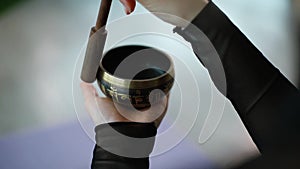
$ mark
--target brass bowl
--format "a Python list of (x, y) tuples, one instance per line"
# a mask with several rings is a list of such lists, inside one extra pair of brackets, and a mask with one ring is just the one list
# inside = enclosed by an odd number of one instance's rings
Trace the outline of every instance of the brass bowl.
[(172, 59), (166, 53), (150, 47), (133, 45), (128, 46), (123, 46), (112, 49), (105, 54), (101, 60), (97, 75), (97, 81), (101, 90), (107, 97), (111, 98), (117, 103), (125, 105), (132, 105), (138, 109), (146, 108), (150, 106), (150, 102), (155, 103), (161, 99), (162, 93), (159, 92), (149, 97), (152, 90), (159, 89), (166, 94), (168, 94), (174, 83), (174, 65)]

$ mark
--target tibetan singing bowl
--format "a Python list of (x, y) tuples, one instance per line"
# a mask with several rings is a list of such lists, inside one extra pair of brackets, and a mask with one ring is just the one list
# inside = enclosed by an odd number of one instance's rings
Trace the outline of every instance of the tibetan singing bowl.
[[(157, 103), (162, 98), (163, 94), (168, 94), (174, 83), (174, 67), (173, 62), (168, 55), (156, 49), (144, 46), (139, 46), (131, 45), (129, 46), (123, 46), (112, 49), (105, 54), (102, 59), (97, 74), (97, 81), (101, 90), (106, 96), (111, 98), (116, 102), (123, 105), (131, 105), (138, 109), (150, 107), (150, 103)], [(160, 92), (150, 92), (158, 88)]]

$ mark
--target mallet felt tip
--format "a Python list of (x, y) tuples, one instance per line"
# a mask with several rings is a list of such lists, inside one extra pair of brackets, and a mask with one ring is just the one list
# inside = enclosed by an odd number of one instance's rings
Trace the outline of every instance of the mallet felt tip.
[(96, 80), (96, 76), (99, 66), (100, 61), (102, 57), (106, 39), (107, 35), (107, 31), (103, 28), (106, 25), (111, 5), (112, 1), (113, 0), (102, 0), (101, 3), (98, 15), (97, 21), (95, 27), (92, 27), (91, 30), (89, 39), (86, 51), (83, 65), (81, 73), (81, 80), (88, 83), (92, 83)]

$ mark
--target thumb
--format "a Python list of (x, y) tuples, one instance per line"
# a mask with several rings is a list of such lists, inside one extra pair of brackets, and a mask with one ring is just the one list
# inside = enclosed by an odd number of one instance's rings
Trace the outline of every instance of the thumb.
[(97, 113), (99, 112), (97, 102), (99, 99), (99, 97), (96, 90), (92, 84), (84, 83), (86, 82), (81, 82), (80, 87), (81, 85), (83, 96), (84, 96), (85, 106), (87, 112), (96, 125), (98, 125), (102, 122), (104, 121), (102, 116), (101, 113)]
[(98, 97), (97, 91), (96, 91), (95, 87), (91, 84), (83, 82), (81, 82), (80, 85), (82, 89), (83, 95), (85, 100), (88, 101), (95, 98), (96, 97)]
[(133, 12), (135, 8), (136, 4), (136, 0), (120, 0), (120, 2), (124, 5), (126, 14), (129, 14)]

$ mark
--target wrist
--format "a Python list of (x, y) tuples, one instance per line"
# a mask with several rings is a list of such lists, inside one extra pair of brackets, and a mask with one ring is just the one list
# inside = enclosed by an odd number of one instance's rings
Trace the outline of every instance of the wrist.
[[(189, 5), (185, 7), (181, 16), (181, 17), (187, 21), (189, 22), (183, 23), (182, 23), (180, 27), (185, 28), (194, 20), (205, 7), (209, 2), (209, 0), (191, 0), (194, 2), (189, 3)], [(188, 10), (189, 12), (186, 11)]]

